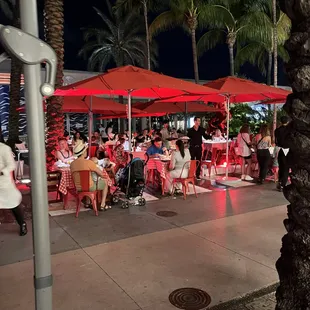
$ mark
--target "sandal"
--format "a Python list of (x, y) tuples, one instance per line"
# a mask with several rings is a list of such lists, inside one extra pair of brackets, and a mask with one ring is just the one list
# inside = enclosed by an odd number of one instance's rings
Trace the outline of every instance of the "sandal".
[(107, 205), (106, 203), (104, 207), (102, 206), (100, 206), (99, 211), (108, 211), (106, 210), (111, 209), (111, 206)]

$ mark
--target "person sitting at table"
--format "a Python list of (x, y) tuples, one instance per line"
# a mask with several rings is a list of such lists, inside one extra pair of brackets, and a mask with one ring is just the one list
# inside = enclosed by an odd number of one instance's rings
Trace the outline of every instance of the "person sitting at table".
[(173, 138), (178, 139), (179, 137), (179, 135), (176, 129), (177, 128), (172, 128), (171, 134), (171, 138)]
[(96, 130), (93, 135), (94, 138), (95, 136), (95, 141), (99, 147), (100, 146), (104, 143), (103, 142), (102, 139), (100, 135), (100, 131), (98, 130)]
[(212, 136), (212, 140), (215, 141), (224, 141), (225, 139), (222, 135), (222, 133), (220, 129), (216, 129), (214, 135)]
[(88, 141), (86, 136), (80, 132), (76, 130), (73, 137), (72, 144), (73, 146), (80, 143), (87, 143), (87, 141)]
[(72, 153), (69, 149), (67, 141), (65, 137), (58, 139), (59, 150), (56, 151), (56, 156), (57, 160), (59, 160), (65, 163), (72, 158)]
[(149, 139), (150, 141), (149, 132), (148, 134), (148, 129), (144, 129), (143, 132), (136, 137), (136, 142), (139, 143), (143, 143), (148, 141)]
[(152, 145), (147, 149), (146, 153), (148, 154), (150, 158), (155, 158), (159, 156), (157, 155), (168, 155), (167, 148), (165, 147), (163, 147), (163, 143), (161, 138), (160, 137), (156, 137), (154, 140)]
[(115, 174), (120, 168), (124, 168), (127, 165), (128, 161), (128, 154), (129, 153), (125, 152), (124, 145), (126, 141), (124, 137), (125, 136), (121, 136), (118, 141), (120, 143), (115, 147), (114, 152), (113, 150), (116, 165), (115, 168)]
[[(166, 191), (171, 193), (172, 191), (172, 182), (174, 178), (181, 178), (179, 177), (185, 178), (189, 175), (188, 174), (189, 165), (184, 167), (185, 163), (191, 160), (191, 157), (189, 149), (186, 149), (182, 140), (177, 140), (176, 143), (176, 150), (172, 152), (171, 159), (168, 169), (169, 171), (166, 175), (166, 181), (165, 183)], [(178, 189), (180, 189), (178, 183), (177, 185)], [(183, 173), (182, 171), (183, 168)]]
[[(78, 157), (70, 164), (70, 169), (73, 176), (75, 186), (77, 191), (82, 191), (81, 184), (80, 176), (77, 172), (87, 170), (96, 173), (99, 177), (97, 182), (94, 182), (90, 174), (89, 186), (90, 184), (88, 191), (92, 192), (97, 190), (102, 192), (102, 198), (100, 207), (98, 208), (100, 212), (109, 208), (109, 206), (106, 206), (106, 199), (108, 191), (108, 184), (109, 178), (106, 172), (97, 167), (95, 163), (91, 160), (87, 160), (86, 157), (88, 156), (87, 151), (87, 147), (85, 143), (80, 143), (75, 146), (73, 151), (75, 156)], [(89, 205), (89, 199), (86, 199), (86, 205)]]

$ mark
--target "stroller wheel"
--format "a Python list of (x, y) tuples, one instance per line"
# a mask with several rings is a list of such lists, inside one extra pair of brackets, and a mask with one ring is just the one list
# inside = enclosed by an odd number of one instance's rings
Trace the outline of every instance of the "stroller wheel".
[(119, 197), (115, 195), (113, 196), (112, 197), (112, 202), (114, 203), (118, 203), (119, 201)]
[(145, 198), (140, 198), (139, 201), (139, 205), (141, 206), (145, 206), (146, 202)]
[(122, 209), (126, 209), (129, 208), (129, 202), (125, 201), (127, 202), (123, 202), (122, 205)]

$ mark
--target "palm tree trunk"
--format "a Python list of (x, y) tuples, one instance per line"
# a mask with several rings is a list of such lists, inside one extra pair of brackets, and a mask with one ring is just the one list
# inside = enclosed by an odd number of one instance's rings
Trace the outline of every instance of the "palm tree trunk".
[[(44, 24), (46, 41), (56, 52), (58, 61), (55, 85), (56, 89), (63, 85), (64, 53), (64, 44), (63, 33), (64, 23), (63, 4), (63, 0), (45, 0), (44, 17)], [(58, 96), (56, 97), (51, 97), (47, 99), (47, 111), (46, 116), (47, 134), (46, 151), (47, 169), (50, 170), (55, 162), (55, 152), (57, 148), (58, 138), (63, 136), (64, 132), (64, 117), (62, 109), (63, 101), (63, 97)]]
[[(10, 86), (10, 101), (9, 112), (8, 131), (9, 139), (13, 141), (17, 140), (19, 136), (19, 113), (18, 109), (20, 104), (20, 88), (21, 84), (22, 64), (18, 59), (11, 55), (11, 63)], [(14, 8), (13, 17), (13, 26), (20, 29), (20, 16), (19, 1), (16, 1)]]
[(288, 218), (283, 221), (284, 225), (287, 232), (282, 239), (281, 257), (277, 260), (276, 267), (279, 275), (280, 283), (276, 293), (277, 303), (276, 310), (296, 310), (309, 309), (310, 301), (309, 289), (310, 285), (310, 233), (309, 229), (310, 225), (309, 217), (310, 211), (310, 176), (309, 167), (310, 149), (309, 114), (310, 91), (307, 60), (309, 52), (305, 47), (307, 44), (306, 30), (305, 26), (309, 20), (310, 12), (310, 7), (306, 5), (304, 1), (293, 1), (287, 0), (281, 2), (282, 6), (281, 8), (292, 20), (292, 26), (293, 32), (286, 45), (289, 49), (290, 61), (286, 67), (286, 71), (290, 81), (293, 91), (288, 97), (284, 108), (293, 121), (287, 127), (286, 134), (284, 138), (287, 142), (290, 149), (288, 154), (292, 169), (291, 178), (291, 185), (284, 188), (284, 194), (286, 198), (290, 203), (287, 214)]
[(273, 55), (272, 51), (269, 51), (268, 54), (268, 61), (267, 76), (267, 85), (271, 85), (272, 77), (272, 65)]
[[(273, 0), (273, 50), (274, 56), (273, 54), (274, 66), (274, 86), (277, 87), (278, 85), (278, 47), (277, 28), (277, 0)], [(274, 107), (273, 124), (273, 134), (277, 126), (277, 108), (275, 103)]]
[(149, 33), (148, 16), (148, 12), (147, 1), (145, 0), (143, 0), (143, 10), (145, 26), (146, 35), (146, 39), (147, 55), (147, 69), (150, 70), (151, 68), (151, 63), (150, 46), (150, 37)]
[(191, 35), (192, 45), (193, 59), (194, 73), (195, 79), (195, 83), (198, 84), (199, 82), (199, 77), (198, 60), (197, 52), (196, 35), (196, 30), (195, 28), (191, 28)]
[(235, 75), (234, 68), (234, 45), (232, 44), (228, 44), (229, 51), (230, 67), (230, 75), (233, 76)]

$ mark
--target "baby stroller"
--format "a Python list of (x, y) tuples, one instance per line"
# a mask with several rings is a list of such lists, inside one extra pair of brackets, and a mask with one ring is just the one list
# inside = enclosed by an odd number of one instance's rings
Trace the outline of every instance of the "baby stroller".
[(119, 170), (115, 177), (117, 185), (116, 189), (112, 195), (112, 199), (113, 203), (122, 202), (122, 208), (125, 209), (135, 205), (143, 206), (147, 203), (143, 197), (143, 193), (145, 188), (145, 167), (148, 161), (149, 157), (144, 161), (139, 158), (133, 158), (133, 154), (130, 154), (130, 161), (125, 168)]

